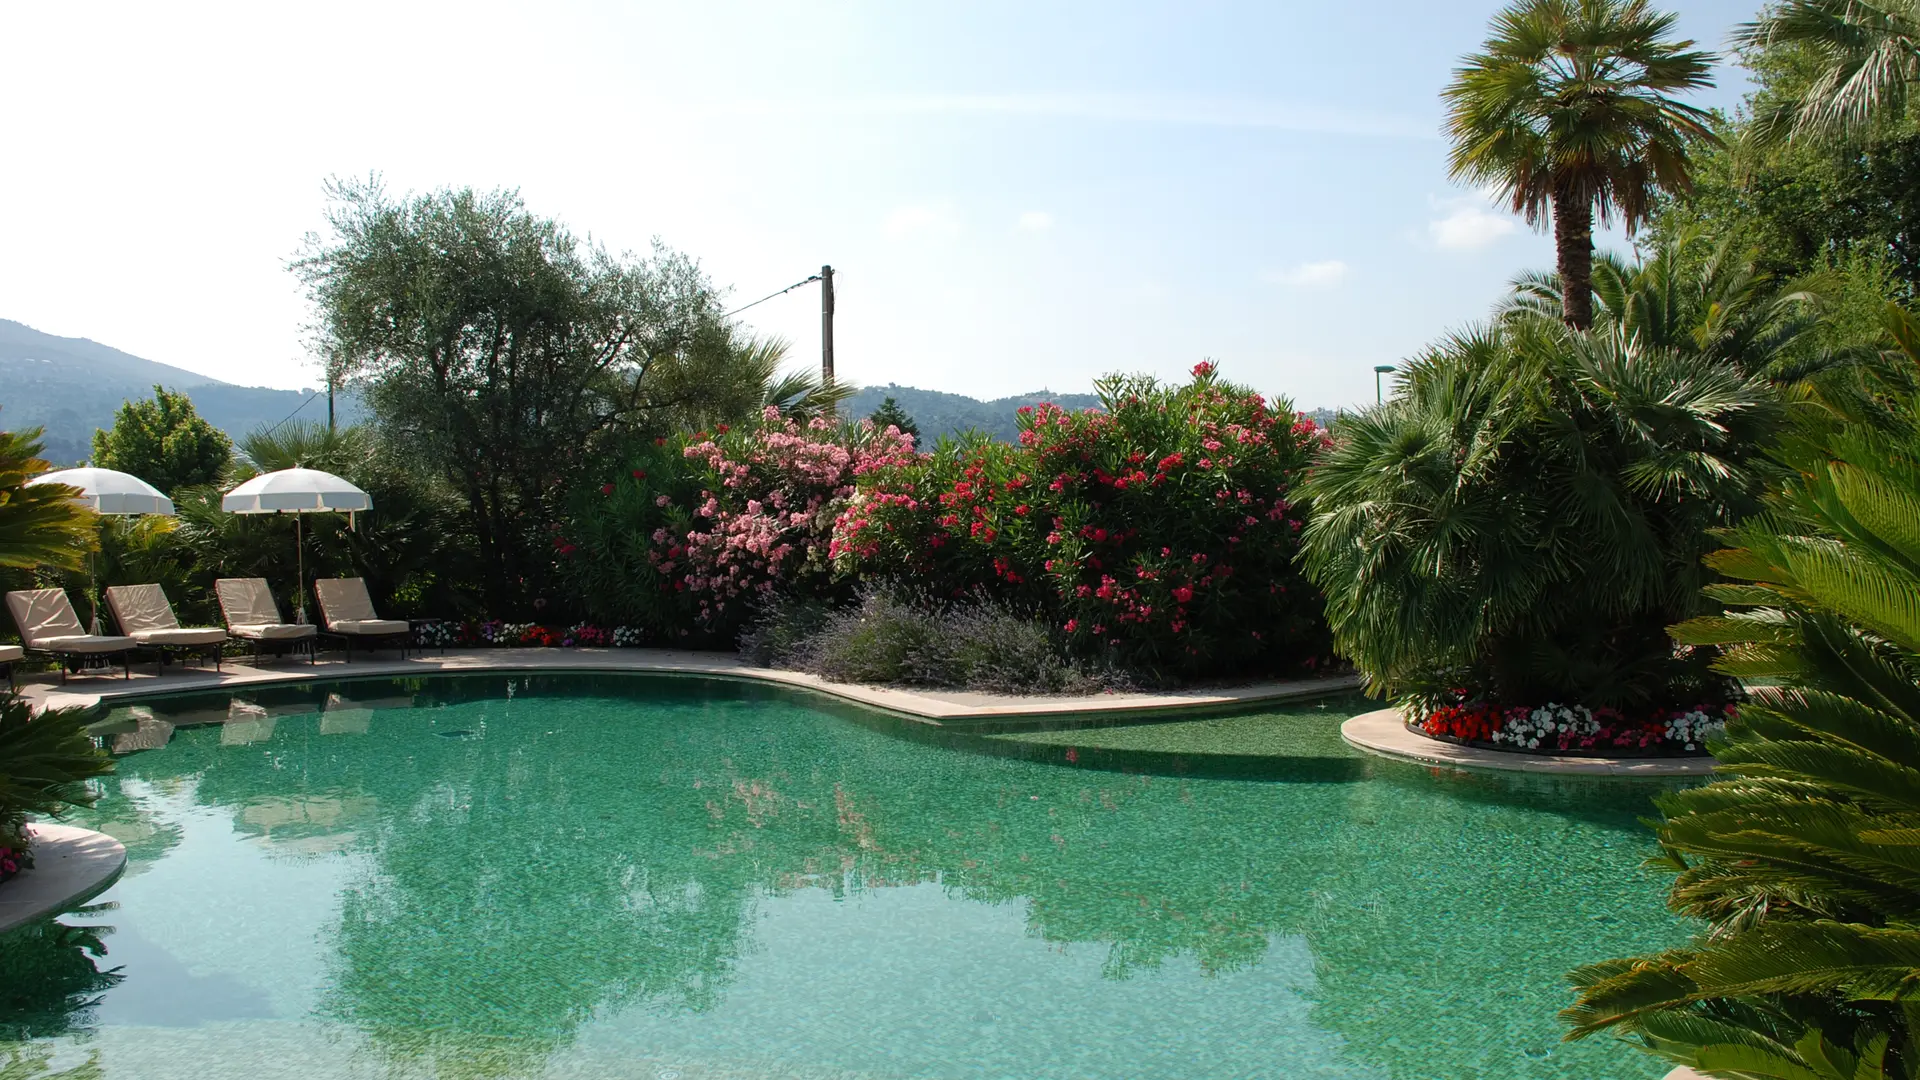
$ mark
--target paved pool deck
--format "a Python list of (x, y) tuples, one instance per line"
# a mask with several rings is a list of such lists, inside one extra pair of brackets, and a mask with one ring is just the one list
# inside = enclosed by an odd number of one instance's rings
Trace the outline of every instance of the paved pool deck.
[(65, 825), (35, 822), (26, 826), (34, 865), (0, 886), (0, 935), (22, 925), (78, 907), (111, 885), (120, 875), (128, 859), (125, 846), (106, 834)]
[(1352, 717), (1342, 724), (1341, 735), (1348, 743), (1367, 752), (1418, 763), (1456, 768), (1629, 777), (1665, 777), (1710, 775), (1715, 763), (1711, 757), (1681, 758), (1616, 758), (1512, 753), (1464, 746), (1428, 738), (1407, 728), (1399, 708), (1386, 708)]
[(1120, 714), (1139, 717), (1236, 708), (1351, 691), (1360, 684), (1356, 676), (1262, 682), (1164, 692), (1116, 692), (1082, 696), (998, 695), (962, 691), (918, 690), (835, 683), (801, 672), (754, 667), (727, 653), (635, 648), (513, 648), (423, 653), (402, 659), (389, 656), (346, 660), (325, 654), (313, 665), (299, 658), (259, 664), (225, 663), (224, 670), (171, 668), (157, 676), (151, 664), (137, 666), (131, 678), (100, 676), (70, 677), (63, 686), (54, 674), (21, 677), (20, 691), (36, 709), (94, 705), (150, 695), (363, 677), (469, 672), (633, 672), (701, 675), (776, 684), (822, 693), (936, 725), (953, 726), (1011, 720), (1043, 720)]

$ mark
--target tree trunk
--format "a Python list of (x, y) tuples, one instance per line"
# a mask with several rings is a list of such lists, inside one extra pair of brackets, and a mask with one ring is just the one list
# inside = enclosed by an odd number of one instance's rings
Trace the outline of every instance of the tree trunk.
[(1563, 320), (1571, 328), (1584, 331), (1591, 327), (1593, 320), (1591, 277), (1592, 269), (1592, 208), (1589, 200), (1564, 193), (1555, 193), (1552, 207), (1557, 264), (1563, 298)]

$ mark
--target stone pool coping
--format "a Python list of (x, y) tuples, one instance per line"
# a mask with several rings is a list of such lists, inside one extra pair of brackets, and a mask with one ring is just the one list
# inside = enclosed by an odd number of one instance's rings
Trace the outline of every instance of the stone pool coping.
[(108, 887), (119, 877), (128, 859), (125, 845), (107, 835), (82, 828), (49, 823), (30, 823), (27, 827), (34, 866), (0, 885), (0, 934), (45, 917), (74, 909)]
[(1525, 772), (1640, 777), (1700, 776), (1710, 774), (1716, 762), (1711, 758), (1614, 758), (1521, 754), (1477, 748), (1431, 739), (1408, 729), (1399, 708), (1386, 708), (1351, 717), (1342, 724), (1341, 735), (1350, 745), (1378, 755), (1420, 763), (1458, 768)]
[(1357, 676), (1267, 682), (1159, 693), (1106, 693), (1080, 696), (998, 695), (958, 691), (911, 690), (830, 682), (807, 673), (750, 666), (731, 654), (642, 648), (508, 648), (418, 655), (403, 659), (322, 660), (312, 665), (292, 658), (264, 667), (229, 662), (222, 672), (174, 669), (162, 676), (136, 672), (131, 679), (100, 677), (74, 678), (62, 686), (50, 676), (22, 680), (20, 692), (35, 709), (95, 705), (156, 695), (360, 677), (471, 672), (633, 672), (701, 675), (776, 684), (819, 692), (942, 727), (1008, 720), (1071, 719), (1078, 716), (1182, 714), (1315, 697), (1357, 689)]

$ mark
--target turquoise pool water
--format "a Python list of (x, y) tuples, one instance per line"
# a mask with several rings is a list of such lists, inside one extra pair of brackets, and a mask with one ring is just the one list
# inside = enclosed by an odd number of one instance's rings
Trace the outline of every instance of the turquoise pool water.
[[(1652, 1078), (1660, 1064), (1615, 1041), (1562, 1044), (1554, 1012), (1568, 1001), (1562, 974), (1575, 964), (1680, 942), (1686, 929), (1662, 912), (1662, 882), (1637, 866), (1649, 854), (1647, 786), (1439, 772), (1353, 755), (1337, 739), (1338, 707), (1239, 718), (1297, 757), (1262, 773), (1242, 761), (1128, 748), (1153, 741), (1109, 738), (1082, 754), (1058, 731), (1030, 741), (945, 735), (770, 687), (666, 678), (549, 675), (335, 683), (119, 709), (119, 771), (86, 823), (128, 843), (130, 868), (93, 911), (63, 917), (72, 931), (0, 938), (0, 1077), (127, 1080), (379, 1077), (897, 1078)], [(109, 953), (92, 959), (72, 936), (96, 933)]]

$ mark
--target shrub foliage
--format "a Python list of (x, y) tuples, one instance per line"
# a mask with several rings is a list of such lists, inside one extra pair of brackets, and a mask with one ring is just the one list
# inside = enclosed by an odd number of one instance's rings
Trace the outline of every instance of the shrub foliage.
[(1534, 322), (1495, 328), (1447, 340), (1410, 364), (1394, 399), (1349, 421), (1304, 487), (1317, 512), (1306, 534), (1306, 566), (1324, 590), (1338, 648), (1363, 670), (1373, 689), (1429, 707), (1476, 701), (1510, 706), (1559, 702), (1612, 707), (1724, 702), (1733, 688), (1707, 668), (1708, 654), (1674, 650), (1665, 627), (1706, 610), (1699, 588), (1712, 578), (1699, 559), (1715, 545), (1708, 532), (1755, 510), (1766, 471), (1761, 449), (1777, 426), (1781, 410), (1770, 387), (1718, 359), (1651, 348), (1624, 332), (1574, 334)]
[(977, 440), (943, 443), (932, 454), (875, 465), (837, 523), (832, 555), (842, 570), (872, 579), (909, 582), (947, 599), (985, 591), (1038, 610), (1063, 633), (1074, 651), (1163, 676), (1277, 670), (1318, 663), (1325, 649), (1318, 602), (1292, 562), (1305, 513), (1293, 490), (1325, 434), (1309, 422), (1218, 376), (1212, 363), (1201, 363), (1185, 384), (1168, 386), (1143, 377), (1106, 379), (1096, 384), (1103, 409), (1072, 413), (1047, 405), (1021, 410), (1017, 446)]

